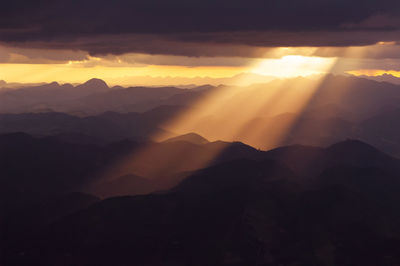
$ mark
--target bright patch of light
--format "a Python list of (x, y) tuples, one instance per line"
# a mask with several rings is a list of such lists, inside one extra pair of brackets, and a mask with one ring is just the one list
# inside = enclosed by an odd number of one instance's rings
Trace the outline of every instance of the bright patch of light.
[(279, 59), (267, 59), (262, 61), (259, 65), (254, 67), (251, 72), (258, 74), (269, 76), (275, 76), (284, 78), (287, 77), (305, 76), (317, 74), (321, 74), (325, 73), (331, 68), (333, 63), (335, 62), (335, 58), (323, 57), (318, 57), (295, 55), (289, 55), (283, 57)]
[(370, 76), (374, 77), (384, 75), (391, 75), (395, 77), (400, 77), (400, 71), (394, 70), (389, 70), (371, 69), (358, 69), (360, 70), (356, 70), (348, 71), (345, 73), (357, 76)]

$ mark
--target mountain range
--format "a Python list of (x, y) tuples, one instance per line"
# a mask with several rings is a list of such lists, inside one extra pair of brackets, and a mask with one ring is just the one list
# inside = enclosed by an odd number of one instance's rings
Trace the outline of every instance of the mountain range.
[[(400, 86), (395, 84), (347, 76), (328, 75), (322, 79), (298, 77), (242, 86), (138, 87), (110, 87), (98, 78), (79, 85), (51, 83), (1, 89), (0, 97), (0, 266), (48, 265), (54, 266), (79, 265), (147, 265), (151, 266), (172, 265), (315, 265), (319, 266), (334, 265), (400, 265), (400, 137)], [(172, 127), (179, 122), (187, 127)]]
[[(72, 264), (121, 265), (126, 262), (143, 265), (163, 265), (168, 262), (177, 265), (245, 265), (270, 264), (327, 265), (331, 264), (350, 265), (395, 265), (399, 260), (398, 252), (400, 245), (399, 188), (400, 161), (365, 143), (355, 140), (349, 140), (324, 148), (295, 145), (262, 152), (242, 144), (234, 144), (249, 152), (231, 156), (237, 148), (228, 152), (212, 165), (202, 169), (195, 169), (170, 189), (144, 195), (116, 197), (102, 200), (87, 194), (69, 192), (71, 179), (67, 177), (67, 173), (78, 177), (76, 170), (83, 160), (69, 158), (54, 151), (59, 145), (48, 139), (34, 139), (25, 135), (4, 135), (0, 137), (3, 151), (9, 148), (3, 155), (2, 162), (15, 162), (15, 155), (9, 153), (19, 144), (21, 148), (36, 147), (46, 150), (55, 163), (58, 156), (69, 163), (64, 167), (51, 163), (60, 175), (49, 173), (55, 179), (41, 179), (38, 174), (48, 167), (33, 160), (31, 164), (36, 174), (29, 177), (30, 168), (25, 168), (24, 179), (16, 180), (16, 192), (30, 195), (20, 189), (30, 182), (40, 183), (39, 190), (46, 190), (44, 184), (49, 183), (50, 193), (39, 198), (34, 194), (18, 205), (8, 206), (3, 239), (6, 243), (3, 261), (8, 264), (14, 262), (20, 265), (39, 265), (44, 264), (59, 265)], [(104, 157), (106, 149), (113, 155), (121, 146), (117, 143), (100, 152), (93, 146), (71, 146), (75, 149), (86, 149), (85, 166), (89, 161), (100, 162), (98, 156)], [(131, 175), (120, 178), (121, 185), (108, 183), (110, 190), (121, 187), (127, 195), (129, 186), (148, 186), (150, 180)], [(172, 150), (177, 145), (196, 145), (180, 140), (161, 144)], [(7, 164), (9, 179), (17, 173), (18, 165)], [(54, 185), (61, 187), (67, 184), (61, 194), (54, 193)], [(207, 149), (210, 143), (195, 146), (197, 150)], [(23, 152), (26, 160), (36, 152)], [(51, 159), (43, 154), (41, 158)], [(64, 175), (69, 182), (63, 182)], [(75, 179), (79, 185), (82, 179)]]

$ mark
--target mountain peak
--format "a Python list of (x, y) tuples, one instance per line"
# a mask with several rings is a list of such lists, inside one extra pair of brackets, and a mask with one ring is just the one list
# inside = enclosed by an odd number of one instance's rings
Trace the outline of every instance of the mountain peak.
[(203, 144), (209, 143), (209, 141), (203, 137), (198, 134), (194, 133), (190, 133), (186, 134), (170, 138), (164, 141), (166, 143), (174, 142), (179, 141), (185, 141), (191, 143), (200, 145)]
[(80, 88), (93, 88), (97, 90), (105, 89), (109, 89), (109, 88), (106, 82), (100, 79), (94, 78), (93, 78), (78, 86)]
[(328, 150), (334, 151), (347, 152), (345, 151), (358, 152), (380, 152), (376, 148), (366, 143), (359, 140), (353, 139), (347, 139), (347, 140), (334, 144), (328, 147)]

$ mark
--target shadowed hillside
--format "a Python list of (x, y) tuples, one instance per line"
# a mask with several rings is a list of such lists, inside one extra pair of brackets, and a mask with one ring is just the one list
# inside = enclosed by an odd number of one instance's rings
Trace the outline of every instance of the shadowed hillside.
[[(65, 258), (71, 264), (123, 265), (125, 263), (148, 265), (163, 265), (168, 262), (177, 265), (294, 265), (396, 265), (399, 261), (400, 238), (399, 193), (400, 186), (398, 161), (361, 142), (355, 141), (346, 141), (324, 149), (300, 146), (287, 147), (268, 152), (263, 155), (272, 159), (262, 159), (258, 160), (240, 159), (227, 162), (194, 172), (170, 192), (130, 197), (120, 197), (104, 200), (76, 213), (62, 218), (48, 226), (39, 229), (23, 247), (17, 244), (9, 246), (7, 260), (15, 259), (21, 264), (40, 264), (45, 261), (55, 265), (64, 265)], [(18, 258), (18, 253), (22, 248), (25, 255)]]

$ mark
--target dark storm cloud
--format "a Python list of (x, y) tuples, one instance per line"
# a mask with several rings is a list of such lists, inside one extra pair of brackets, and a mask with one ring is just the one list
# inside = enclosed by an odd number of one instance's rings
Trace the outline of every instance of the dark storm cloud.
[[(94, 54), (118, 54), (130, 52), (140, 52), (156, 54), (172, 54), (197, 56), (212, 55), (252, 55), (259, 52), (247, 46), (341, 46), (374, 44), (378, 41), (392, 41), (398, 39), (400, 2), (396, 0), (366, 0), (362, 1), (334, 0), (219, 0), (137, 0), (133, 1), (123, 0), (106, 1), (102, 0), (39, 1), (25, 0), (10, 0), (2, 4), (0, 11), (0, 41), (16, 46), (34, 46), (46, 48), (55, 48), (84, 50)], [(228, 45), (228, 49), (224, 50), (219, 44)]]

